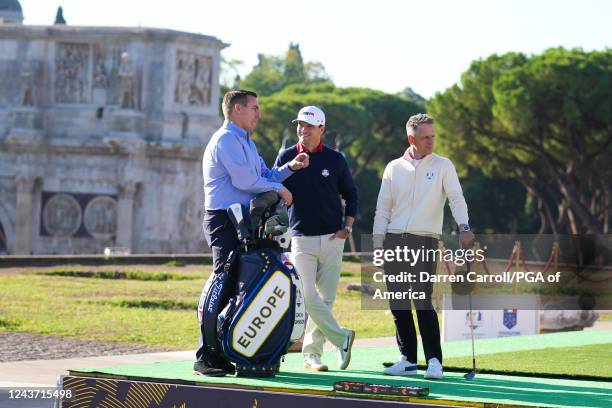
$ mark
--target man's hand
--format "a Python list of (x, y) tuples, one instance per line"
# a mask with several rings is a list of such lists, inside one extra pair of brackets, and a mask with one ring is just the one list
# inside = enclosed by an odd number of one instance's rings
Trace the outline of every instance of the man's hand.
[(475, 236), (472, 231), (461, 231), (459, 237), (460, 244), (462, 248), (471, 248), (474, 242), (475, 238)]
[(279, 194), (283, 200), (284, 200), (287, 207), (290, 207), (292, 204), (293, 199), (292, 194), (286, 187), (283, 187), (279, 192)]
[(309, 165), (309, 155), (306, 153), (300, 153), (289, 163), (289, 168), (290, 166), (291, 170), (296, 171), (300, 169), (307, 168)]
[(331, 240), (336, 239), (345, 239), (349, 236), (349, 232), (345, 229), (342, 229), (331, 235), (329, 239)]

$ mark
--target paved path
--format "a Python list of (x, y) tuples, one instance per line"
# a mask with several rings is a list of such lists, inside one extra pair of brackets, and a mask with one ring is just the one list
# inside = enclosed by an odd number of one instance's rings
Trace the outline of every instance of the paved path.
[(6, 331), (0, 331), (0, 363), (15, 361), (59, 359), (66, 358), (106, 356), (158, 352), (171, 350), (142, 346), (134, 343), (106, 342), (87, 340), (51, 335), (45, 335), (22, 332)]

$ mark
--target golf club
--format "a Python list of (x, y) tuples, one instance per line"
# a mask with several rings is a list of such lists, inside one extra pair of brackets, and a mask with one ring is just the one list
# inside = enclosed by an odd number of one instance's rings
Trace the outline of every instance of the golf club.
[[(469, 291), (468, 296), (469, 308), (470, 330), (471, 337), (472, 355), (472, 370), (464, 375), (464, 379), (470, 380), (474, 379), (476, 374), (475, 350), (474, 343), (474, 328), (473, 321), (472, 304), (471, 291)], [(469, 272), (471, 266), (469, 262), (467, 264), (467, 272)]]

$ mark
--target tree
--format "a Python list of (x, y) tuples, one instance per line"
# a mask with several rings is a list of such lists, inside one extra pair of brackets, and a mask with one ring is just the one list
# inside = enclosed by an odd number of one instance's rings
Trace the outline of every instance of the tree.
[(63, 9), (60, 5), (57, 10), (55, 19), (54, 24), (57, 25), (65, 25), (67, 24), (65, 19), (63, 15)]
[[(533, 201), (521, 183), (515, 179), (487, 176), (478, 168), (469, 166), (464, 173), (461, 183), (470, 214), (470, 226), (478, 233), (492, 234), (497, 233), (533, 233), (538, 230), (536, 209), (533, 205)], [(444, 220), (444, 231), (451, 231), (457, 228), (448, 205), (446, 206)]]
[(299, 48), (299, 44), (290, 44), (284, 60), (284, 70), (283, 75), (284, 81), (284, 85), (297, 84), (305, 83), (306, 79), (306, 72), (302, 56)]
[(248, 75), (247, 74), (240, 84), (241, 88), (251, 90), (262, 96), (266, 96), (271, 95), (281, 90), (285, 87), (292, 84), (309, 84), (332, 83), (322, 64), (318, 62), (310, 62), (304, 63), (298, 44), (290, 44), (284, 58), (277, 56), (273, 56), (261, 54), (258, 55), (258, 63)]
[(415, 103), (420, 105), (425, 106), (426, 102), (425, 98), (416, 92), (410, 87), (405, 87), (400, 93), (400, 95)]
[(221, 71), (222, 73), (220, 79), (222, 88), (226, 90), (239, 88), (241, 80), (239, 72), (240, 68), (243, 64), (243, 61), (238, 59), (231, 59), (221, 58)]
[(262, 54), (258, 54), (258, 63), (249, 74), (247, 74), (240, 84), (240, 88), (251, 90), (261, 96), (270, 95), (281, 90), (285, 85), (283, 73), (284, 69), (284, 62), (282, 58), (275, 56), (269, 56)]
[(483, 61), (477, 61), (462, 75), (460, 83), (437, 95), (428, 102), (428, 108), (435, 116), (443, 150), (464, 171), (470, 166), (479, 168), (488, 176), (516, 178), (536, 200), (540, 219), (540, 232), (599, 233), (608, 233), (610, 224), (611, 189), (609, 181), (612, 177), (612, 50), (587, 52), (557, 48), (548, 50), (541, 55), (530, 57), (515, 53), (492, 56)]

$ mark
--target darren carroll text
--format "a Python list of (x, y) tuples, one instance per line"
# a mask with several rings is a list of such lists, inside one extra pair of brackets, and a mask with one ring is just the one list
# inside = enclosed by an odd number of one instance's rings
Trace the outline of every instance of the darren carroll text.
[(388, 282), (395, 283), (435, 283), (439, 282), (444, 283), (462, 283), (466, 282), (485, 283), (506, 283), (510, 284), (523, 282), (530, 283), (559, 283), (561, 272), (557, 272), (554, 274), (547, 275), (541, 272), (523, 272), (519, 271), (511, 272), (504, 272), (500, 274), (490, 275), (479, 275), (474, 272), (469, 272), (465, 274), (434, 275), (424, 271), (419, 273), (402, 272), (397, 274), (390, 274), (386, 275), (381, 270), (373, 273), (373, 282), (384, 283)]

